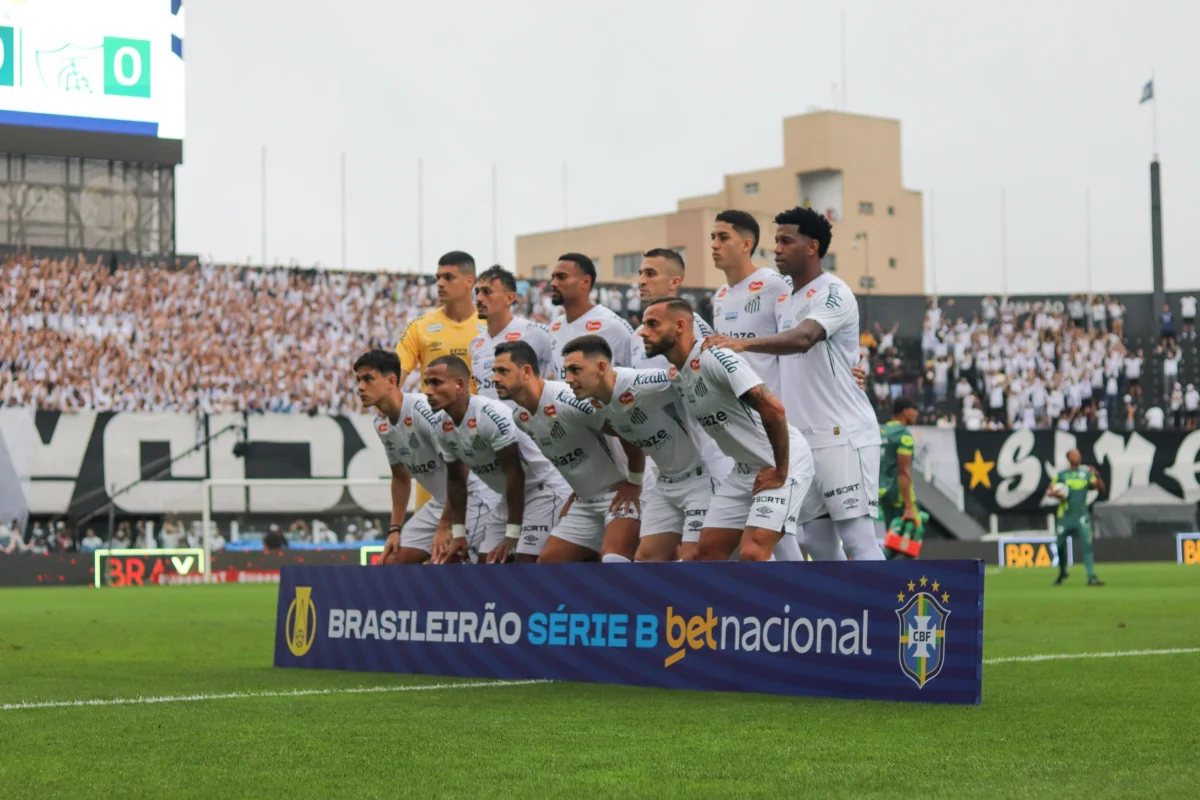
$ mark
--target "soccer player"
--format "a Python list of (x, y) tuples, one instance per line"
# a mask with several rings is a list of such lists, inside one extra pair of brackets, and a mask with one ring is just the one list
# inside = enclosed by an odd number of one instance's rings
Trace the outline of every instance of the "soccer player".
[[(719, 288), (713, 299), (713, 328), (724, 337), (749, 340), (777, 333), (777, 323), (774, 301), (791, 288), (786, 278), (774, 271), (753, 266), (752, 258), (759, 245), (760, 230), (757, 220), (746, 211), (726, 210), (717, 215), (711, 235), (711, 248), (714, 265), (724, 273), (727, 283)], [(759, 351), (745, 351), (745, 359), (756, 374), (762, 378), (768, 390), (777, 398), (783, 397), (776, 354)]]
[(795, 537), (800, 506), (812, 480), (812, 457), (802, 435), (788, 424), (783, 406), (765, 387), (762, 380), (739, 355), (723, 348), (702, 349), (693, 332), (693, 310), (687, 302), (675, 297), (652, 302), (644, 311), (642, 333), (649, 354), (663, 354), (677, 371), (672, 379), (683, 396), (688, 412), (735, 462), (734, 470), (718, 487), (706, 515), (696, 555), (697, 560), (727, 560), (740, 543), (740, 559), (750, 561), (769, 561), (777, 544), (786, 537)]
[[(403, 370), (401, 386), (410, 372), (419, 367), (424, 367), (437, 357), (451, 355), (467, 360), (471, 340), (485, 331), (485, 327), (473, 309), (472, 291), (475, 280), (476, 266), (473, 258), (466, 252), (452, 251), (439, 258), (436, 277), (438, 299), (442, 305), (418, 317), (407, 325), (396, 348)], [(428, 499), (422, 487), (418, 486), (417, 505), (421, 506)], [(474, 379), (470, 391), (476, 391)]]
[(463, 509), (469, 490), (469, 472), (475, 475), (503, 500), (492, 508), (482, 541), (476, 546), (480, 554), (487, 553), (486, 563), (504, 563), (515, 549), (517, 562), (536, 562), (570, 491), (532, 442), (514, 427), (511, 411), (501, 402), (469, 393), (470, 372), (459, 357), (444, 356), (433, 360), (426, 368), (424, 378), (425, 392), (432, 410), (438, 413), (438, 443), (447, 466), (447, 494), (453, 520), (451, 537), (440, 534), (434, 542), (434, 559), (438, 564), (463, 558), (471, 545), (466, 538)]
[[(655, 463), (658, 473), (653, 485), (643, 491), (640, 536), (635, 561), (675, 561), (682, 541), (695, 547), (716, 486), (725, 478), (733, 464), (681, 409), (682, 400), (670, 380), (669, 370), (639, 370), (612, 366), (612, 353), (605, 339), (591, 335), (574, 339), (563, 348), (568, 384), (578, 399), (592, 402), (598, 414), (622, 439), (638, 447)], [(705, 461), (701, 448), (707, 443), (715, 453), (715, 461)]]
[(539, 563), (579, 562), (600, 559), (608, 562), (633, 560), (638, 545), (641, 484), (643, 480), (645, 457), (640, 448), (618, 439), (627, 459), (628, 471), (617, 458), (605, 434), (605, 422), (590, 404), (578, 400), (566, 383), (544, 380), (534, 349), (523, 341), (501, 343), (496, 349), (494, 381), (500, 399), (512, 399), (518, 405), (513, 418), (518, 429), (527, 434), (573, 490), (567, 512), (559, 519), (538, 559)]
[(1091, 466), (1085, 468), (1081, 466), (1081, 452), (1072, 449), (1067, 455), (1069, 469), (1060, 471), (1046, 494), (1051, 497), (1056, 484), (1065, 484), (1067, 491), (1065, 496), (1056, 497), (1059, 501), (1056, 522), (1056, 531), (1059, 566), (1059, 573), (1054, 585), (1060, 585), (1068, 578), (1067, 551), (1067, 539), (1073, 532), (1079, 539), (1090, 586), (1104, 586), (1095, 574), (1092, 540), (1093, 539), (1088, 504), (1088, 493), (1093, 487), (1102, 493), (1105, 489), (1104, 484), (1095, 468)]
[[(638, 286), (640, 299), (644, 305), (658, 298), (677, 296), (685, 274), (685, 264), (682, 256), (674, 250), (663, 248), (655, 248), (644, 253), (638, 274)], [(647, 356), (639, 327), (634, 333), (631, 366), (636, 369), (668, 369), (669, 365), (663, 356)], [(694, 313), (694, 335), (701, 340), (714, 332), (699, 314)]]
[[(496, 400), (497, 396), (492, 381), (492, 369), (495, 347), (503, 342), (523, 340), (533, 347), (541, 364), (551, 364), (555, 342), (546, 326), (512, 314), (511, 309), (516, 300), (516, 282), (513, 274), (499, 266), (493, 266), (479, 275), (475, 285), (475, 306), (480, 318), (486, 321), (487, 330), (475, 338), (470, 345), (471, 370), (480, 394)], [(513, 407), (512, 401), (505, 401), (506, 405)]]
[(629, 323), (607, 307), (591, 303), (590, 295), (598, 274), (590, 257), (576, 253), (568, 253), (561, 256), (551, 275), (550, 288), (551, 303), (563, 307), (565, 314), (551, 324), (550, 329), (556, 343), (549, 374), (557, 380), (562, 380), (565, 376), (562, 354), (562, 347), (573, 339), (586, 334), (596, 334), (608, 341), (614, 355), (615, 365), (630, 366), (634, 337), (633, 330)]
[[(446, 500), (446, 465), (441, 456), (437, 431), (440, 423), (423, 395), (403, 392), (399, 385), (401, 365), (396, 353), (378, 349), (365, 352), (353, 364), (363, 408), (376, 408), (375, 429), (385, 449), (392, 472), (391, 492), (392, 502), (391, 525), (381, 560), (381, 564), (406, 564), (423, 563), (431, 557), (436, 532), (451, 533), (451, 516)], [(491, 507), (500, 499), (473, 474), (469, 479), (464, 523), (466, 539), (478, 545)], [(432, 497), (405, 523), (413, 479)]]
[(875, 512), (878, 502), (878, 474), (881, 440), (875, 412), (851, 371), (858, 363), (859, 314), (856, 299), (847, 284), (820, 266), (833, 235), (828, 219), (813, 210), (797, 207), (776, 216), (776, 264), (792, 285), (774, 298), (780, 333), (753, 338), (711, 337), (709, 345), (779, 357), (780, 378), (788, 390), (783, 397), (790, 423), (799, 428), (813, 452), (816, 475), (802, 517), (805, 545), (814, 560), (839, 560), (842, 552), (852, 560), (884, 560), (875, 533)]
[[(879, 469), (880, 486), (879, 491), (880, 517), (889, 530), (911, 529), (910, 539), (920, 542), (924, 532), (923, 519), (918, 507), (911, 479), (911, 465), (914, 441), (910, 428), (917, 420), (917, 410), (912, 401), (905, 397), (899, 397), (892, 404), (893, 417), (881, 429), (882, 453)], [(888, 559), (909, 557), (900, 551), (885, 547), (885, 555)]]

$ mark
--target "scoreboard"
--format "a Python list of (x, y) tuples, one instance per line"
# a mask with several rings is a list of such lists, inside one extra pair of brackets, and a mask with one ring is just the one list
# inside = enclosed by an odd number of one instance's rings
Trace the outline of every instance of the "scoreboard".
[(206, 573), (205, 550), (198, 548), (175, 548), (171, 549), (131, 549), (97, 550), (94, 554), (95, 586), (129, 587), (157, 584), (162, 576), (172, 576), (201, 575)]
[[(0, 0), (0, 124), (4, 129), (4, 151), (105, 158), (104, 148), (141, 141), (143, 153), (156, 163), (180, 162), (184, 135), (183, 0)], [(75, 146), (72, 152), (57, 152), (70, 144)]]

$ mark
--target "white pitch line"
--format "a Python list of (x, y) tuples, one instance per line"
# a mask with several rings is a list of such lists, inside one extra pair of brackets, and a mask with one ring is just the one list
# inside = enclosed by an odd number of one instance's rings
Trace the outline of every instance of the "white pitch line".
[(1046, 654), (1036, 655), (992, 658), (982, 660), (985, 665), (1005, 663), (1026, 662), (1035, 662), (1055, 660), (1080, 659), (1097, 659), (1110, 658), (1200, 653), (1200, 647), (1195, 648), (1184, 648), (1120, 651), (1061, 654)]
[(14, 703), (0, 705), (0, 711), (52, 708), (154, 704), (181, 702), (195, 702), (228, 699), (249, 699), (375, 693), (382, 693), (506, 687), (537, 684), (549, 682), (542, 680), (474, 682), (341, 688), (254, 692), (237, 692), (172, 696), (161, 696), (86, 700)]

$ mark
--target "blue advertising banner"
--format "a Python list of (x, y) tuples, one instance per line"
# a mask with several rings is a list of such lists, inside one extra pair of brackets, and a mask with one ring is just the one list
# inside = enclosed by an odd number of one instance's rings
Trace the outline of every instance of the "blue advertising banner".
[(978, 705), (981, 699), (984, 566), (982, 560), (921, 562), (592, 564), (424, 567), (285, 566), (281, 573), (274, 662), (277, 667), (350, 670), (503, 679), (553, 679), (683, 689)]

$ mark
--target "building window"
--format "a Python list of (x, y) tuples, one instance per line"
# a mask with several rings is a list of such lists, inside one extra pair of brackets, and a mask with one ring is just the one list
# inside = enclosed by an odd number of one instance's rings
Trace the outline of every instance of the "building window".
[(532, 266), (531, 273), (532, 279), (537, 280), (545, 280), (548, 276), (548, 269), (547, 265)]
[(874, 207), (872, 202), (859, 202), (859, 211), (860, 215), (874, 215)]
[(822, 259), (822, 268), (828, 272), (836, 272), (837, 267), (836, 262), (836, 254), (832, 252), (827, 252), (825, 256)]
[(642, 257), (640, 252), (620, 254), (614, 256), (614, 278), (630, 277), (637, 275)]
[(890, 257), (888, 261), (888, 266), (891, 268), (896, 268), (896, 260), (894, 257)]
[(759, 184), (756, 182), (749, 182), (744, 185), (744, 193), (748, 195), (756, 195), (759, 191)]
[(888, 210), (887, 212), (889, 216), (895, 216), (895, 207), (893, 206), (888, 206)]

